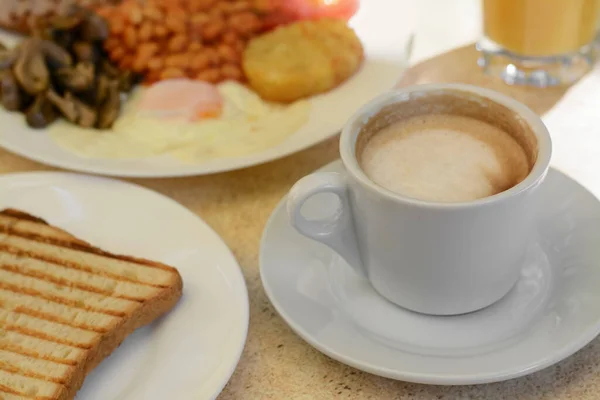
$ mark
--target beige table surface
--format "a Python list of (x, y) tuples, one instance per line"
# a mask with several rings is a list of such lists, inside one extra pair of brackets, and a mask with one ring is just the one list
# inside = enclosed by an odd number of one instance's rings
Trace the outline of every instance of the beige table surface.
[[(266, 399), (284, 400), (303, 399), (406, 399), (425, 400), (486, 399), (561, 399), (600, 400), (600, 343), (598, 339), (573, 356), (555, 366), (527, 377), (502, 383), (477, 386), (445, 387), (410, 384), (391, 380), (364, 373), (330, 359), (315, 350), (294, 334), (276, 313), (265, 296), (259, 277), (258, 252), (261, 233), (272, 210), (296, 180), (337, 158), (337, 137), (303, 152), (265, 165), (234, 172), (192, 178), (131, 180), (172, 198), (199, 215), (214, 228), (233, 251), (242, 269), (248, 286), (250, 301), (250, 325), (247, 343), (238, 368), (218, 400), (243, 399), (259, 400)], [(467, 82), (503, 91), (524, 102), (540, 113), (550, 108), (563, 93), (561, 89), (546, 90), (509, 87), (493, 79), (483, 76), (475, 65), (476, 57), (474, 49), (468, 46), (437, 57), (412, 68), (401, 81), (402, 85), (441, 81)], [(0, 150), (0, 173), (47, 170), (52, 169)]]

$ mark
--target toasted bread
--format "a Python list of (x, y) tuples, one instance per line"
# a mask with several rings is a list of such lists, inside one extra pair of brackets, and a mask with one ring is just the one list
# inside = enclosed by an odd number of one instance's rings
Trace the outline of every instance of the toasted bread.
[(105, 252), (40, 219), (16, 210), (8, 209), (0, 212), (0, 400), (28, 399), (49, 400), (65, 400), (74, 398), (88, 373), (116, 349), (125, 338), (136, 329), (153, 321), (173, 308), (182, 294), (182, 279), (175, 268), (156, 262)]

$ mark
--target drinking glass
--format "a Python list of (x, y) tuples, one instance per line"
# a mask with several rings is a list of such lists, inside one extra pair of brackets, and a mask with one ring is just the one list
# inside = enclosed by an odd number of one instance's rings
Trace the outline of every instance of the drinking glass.
[(542, 87), (569, 84), (577, 80), (589, 70), (596, 58), (598, 49), (594, 45), (596, 41), (600, 11), (600, 0), (483, 0), (483, 19), (484, 35), (476, 46), (480, 52), (479, 63), (486, 73), (499, 76), (507, 83), (530, 85)]

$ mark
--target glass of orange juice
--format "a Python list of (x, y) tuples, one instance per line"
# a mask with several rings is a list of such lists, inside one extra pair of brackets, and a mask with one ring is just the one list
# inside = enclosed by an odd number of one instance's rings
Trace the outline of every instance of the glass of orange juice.
[(595, 60), (597, 51), (595, 44), (600, 18), (600, 0), (483, 0), (484, 35), (477, 45), (481, 53), (479, 62), (486, 72), (502, 77), (507, 83), (531, 85), (543, 87), (572, 83), (586, 73)]

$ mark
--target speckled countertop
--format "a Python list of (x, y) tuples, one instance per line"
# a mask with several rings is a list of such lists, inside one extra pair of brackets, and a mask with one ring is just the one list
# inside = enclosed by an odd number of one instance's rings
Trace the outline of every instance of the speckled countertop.
[[(596, 339), (584, 349), (557, 365), (527, 377), (496, 384), (456, 387), (427, 386), (399, 382), (364, 373), (330, 359), (312, 348), (292, 332), (274, 310), (267, 299), (259, 279), (258, 254), (260, 237), (265, 224), (272, 210), (296, 180), (337, 158), (337, 137), (303, 152), (269, 164), (234, 172), (193, 178), (136, 180), (135, 182), (167, 195), (199, 215), (216, 230), (233, 251), (242, 268), (248, 286), (250, 301), (250, 327), (247, 343), (238, 368), (218, 400), (248, 399), (253, 400), (336, 399), (443, 400), (468, 399), (559, 399), (600, 400), (600, 340)], [(458, 81), (493, 87), (521, 100), (540, 113), (549, 108), (563, 93), (561, 89), (532, 91), (506, 86), (482, 76), (475, 66), (475, 53), (472, 47), (466, 47), (445, 54), (412, 68), (402, 81), (403, 85), (436, 81)], [(47, 170), (49, 168), (0, 150), (0, 173)]]

